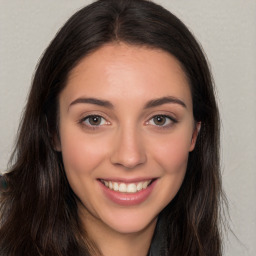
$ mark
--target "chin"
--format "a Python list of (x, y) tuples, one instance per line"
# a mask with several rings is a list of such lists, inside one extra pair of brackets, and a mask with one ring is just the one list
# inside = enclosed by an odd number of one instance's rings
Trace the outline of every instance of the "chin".
[(119, 233), (126, 234), (137, 233), (141, 232), (146, 229), (150, 228), (154, 229), (157, 220), (157, 216), (151, 215), (151, 216), (146, 213), (146, 212), (142, 213), (137, 209), (133, 209), (132, 213), (128, 211), (128, 212), (116, 215), (110, 213), (110, 217), (105, 215), (105, 218), (100, 220), (102, 221), (109, 227), (113, 230)]

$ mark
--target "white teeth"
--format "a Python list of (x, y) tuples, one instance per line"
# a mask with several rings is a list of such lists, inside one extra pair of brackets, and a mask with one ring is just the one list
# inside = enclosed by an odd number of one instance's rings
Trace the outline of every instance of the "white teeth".
[(122, 183), (119, 185), (119, 192), (126, 192), (127, 191), (126, 184)]
[(147, 181), (143, 183), (142, 186), (143, 189), (147, 188), (147, 187), (149, 183), (148, 181)]
[(138, 183), (137, 185), (137, 189), (138, 191), (142, 190), (143, 186), (142, 187), (142, 183)]
[(102, 183), (107, 187), (112, 190), (121, 192), (122, 193), (135, 193), (142, 190), (142, 189), (146, 189), (151, 182), (151, 180), (146, 181), (142, 182), (134, 183), (130, 183), (128, 184), (115, 182), (102, 180)]
[(114, 191), (118, 191), (119, 190), (119, 186), (118, 183), (114, 182), (113, 187)]
[(135, 193), (137, 190), (137, 188), (135, 184), (129, 184), (127, 187), (127, 191), (125, 192), (131, 193)]

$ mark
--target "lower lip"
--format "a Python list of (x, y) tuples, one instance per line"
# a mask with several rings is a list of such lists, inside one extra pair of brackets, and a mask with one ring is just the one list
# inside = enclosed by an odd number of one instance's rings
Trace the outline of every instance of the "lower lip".
[(108, 188), (99, 181), (101, 187), (103, 191), (107, 198), (111, 200), (113, 202), (119, 205), (126, 206), (131, 206), (140, 204), (147, 200), (148, 196), (149, 197), (153, 190), (155, 186), (157, 180), (154, 180), (146, 189), (142, 189), (142, 190), (135, 193), (123, 193), (116, 191), (112, 190)]

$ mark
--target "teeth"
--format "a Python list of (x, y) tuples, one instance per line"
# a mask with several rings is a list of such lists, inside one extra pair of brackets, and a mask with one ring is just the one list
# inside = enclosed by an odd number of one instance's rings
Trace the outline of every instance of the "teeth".
[(119, 190), (119, 186), (118, 183), (114, 182), (113, 187), (114, 191), (118, 191)]
[(138, 191), (142, 190), (143, 186), (143, 184), (142, 183), (138, 183), (137, 185), (137, 189)]
[(147, 180), (146, 182), (143, 183), (142, 186), (143, 189), (147, 188), (148, 184)]
[(122, 183), (119, 185), (119, 190), (118, 188), (119, 192), (126, 192), (127, 190), (126, 184)]
[(101, 180), (104, 185), (110, 189), (116, 191), (118, 191), (122, 193), (135, 193), (142, 190), (142, 189), (146, 189), (151, 182), (153, 180), (143, 181), (145, 182), (134, 183), (130, 183), (128, 184), (115, 182), (109, 181)]
[(137, 192), (137, 188), (135, 184), (129, 184), (127, 187), (127, 191), (125, 191), (129, 193), (133, 193)]

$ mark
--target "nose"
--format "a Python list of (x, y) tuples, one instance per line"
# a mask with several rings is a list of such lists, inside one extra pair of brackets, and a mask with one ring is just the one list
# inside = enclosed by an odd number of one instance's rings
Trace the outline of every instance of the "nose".
[(113, 142), (113, 148), (110, 160), (112, 164), (122, 166), (127, 169), (132, 169), (140, 165), (144, 164), (147, 160), (146, 154), (141, 136), (140, 135), (136, 130), (137, 129), (126, 128), (128, 129), (123, 129), (118, 131)]

